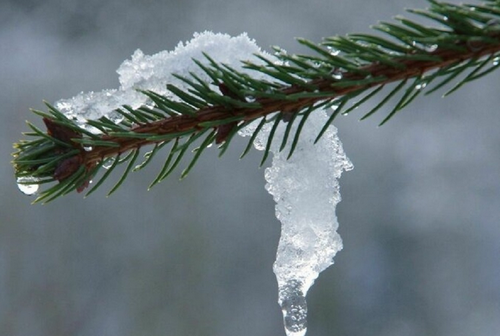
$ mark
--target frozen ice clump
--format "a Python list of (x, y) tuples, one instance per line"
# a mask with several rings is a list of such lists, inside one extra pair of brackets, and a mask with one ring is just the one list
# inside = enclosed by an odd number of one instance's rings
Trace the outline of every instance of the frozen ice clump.
[(258, 60), (253, 54), (262, 54), (261, 49), (245, 33), (233, 38), (226, 34), (216, 34), (209, 32), (203, 33), (195, 33), (193, 39), (186, 43), (180, 42), (173, 51), (163, 51), (151, 56), (145, 55), (139, 49), (133, 54), (131, 60), (124, 61), (118, 70), (120, 84), (122, 89), (139, 88), (153, 90), (159, 93), (165, 93), (165, 83), (170, 83), (176, 85), (186, 85), (171, 74), (174, 73), (188, 78), (192, 71), (208, 82), (211, 80), (192, 60), (193, 59), (208, 63), (203, 53), (207, 54), (218, 62), (230, 65), (239, 71), (243, 70), (241, 61), (248, 60)]
[[(243, 69), (241, 61), (250, 60), (256, 63), (260, 62), (253, 54), (264, 54), (254, 41), (244, 34), (234, 37), (224, 34), (208, 32), (195, 33), (193, 39), (185, 43), (181, 43), (172, 51), (163, 51), (153, 55), (146, 55), (140, 50), (135, 51), (131, 58), (123, 62), (118, 69), (120, 88), (95, 92), (81, 93), (73, 98), (58, 100), (54, 106), (85, 128), (86, 120), (93, 120), (105, 116), (112, 120), (119, 121), (119, 115), (114, 110), (124, 105), (129, 105), (136, 108), (148, 103), (147, 97), (136, 90), (150, 90), (163, 95), (168, 94), (165, 84), (173, 84), (182, 90), (187, 90), (187, 84), (177, 78), (173, 74), (189, 77), (191, 72), (210, 83), (210, 78), (192, 59), (196, 59), (207, 65), (209, 61), (203, 56), (204, 52), (216, 61), (227, 64), (240, 71), (249, 72)], [(252, 75), (258, 78), (263, 76), (256, 73)], [(98, 131), (91, 127), (86, 127), (91, 131)]]
[(124, 105), (129, 105), (136, 108), (142, 105), (145, 101), (144, 95), (132, 90), (104, 90), (100, 92), (94, 92), (82, 93), (70, 99), (62, 99), (56, 102), (55, 106), (70, 119), (74, 120), (78, 125), (94, 133), (100, 133), (97, 129), (86, 124), (86, 120), (94, 120), (106, 115), (109, 119), (118, 123), (123, 117), (114, 110)]
[[(271, 167), (266, 169), (265, 176), (267, 181), (266, 188), (276, 202), (276, 216), (282, 222), (281, 234), (274, 267), (279, 289), (279, 303), (282, 307), (285, 329), (288, 336), (301, 336), (306, 333), (307, 323), (307, 305), (305, 297), (308, 290), (320, 273), (333, 263), (333, 258), (342, 247), (342, 241), (337, 231), (338, 223), (335, 211), (336, 206), (341, 200), (338, 180), (343, 171), (351, 170), (353, 166), (344, 152), (335, 127), (331, 125), (318, 143), (313, 142), (328, 118), (323, 110), (312, 112), (304, 128), (293, 156), (288, 160), (289, 146), (280, 152), (281, 141), (275, 140), (271, 149), (274, 155)], [(267, 125), (257, 137), (254, 144), (256, 148), (261, 149), (265, 146), (271, 126)], [(277, 129), (274, 139), (281, 139), (287, 125), (283, 122)], [(242, 135), (252, 134), (252, 129), (247, 129)], [(292, 129), (292, 135), (296, 129)]]

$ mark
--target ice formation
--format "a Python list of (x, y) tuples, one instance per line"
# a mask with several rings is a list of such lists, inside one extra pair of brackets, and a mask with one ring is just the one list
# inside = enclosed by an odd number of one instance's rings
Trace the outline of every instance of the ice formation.
[[(342, 240), (337, 232), (338, 224), (335, 212), (336, 204), (341, 201), (338, 180), (342, 172), (354, 168), (344, 152), (335, 128), (332, 124), (316, 145), (314, 140), (328, 119), (324, 110), (312, 112), (301, 133), (301, 137), (293, 156), (287, 160), (289, 148), (279, 151), (280, 141), (275, 141), (271, 149), (274, 155), (271, 167), (265, 170), (266, 188), (276, 201), (276, 216), (282, 222), (281, 233), (274, 269), (278, 281), (279, 293), (278, 301), (282, 309), (285, 329), (288, 336), (303, 336), (307, 329), (307, 305), (305, 295), (319, 274), (333, 263), (333, 258), (338, 251), (342, 249)], [(255, 147), (262, 150), (266, 146), (270, 125), (256, 138)], [(286, 125), (281, 124), (274, 135), (276, 139), (282, 138)], [(253, 129), (245, 129), (242, 135), (250, 135)]]
[[(338, 226), (335, 210), (336, 205), (340, 200), (338, 181), (342, 171), (351, 169), (352, 165), (344, 153), (335, 128), (331, 126), (317, 144), (313, 144), (315, 138), (327, 120), (326, 112), (314, 110), (302, 131), (301, 138), (293, 156), (287, 161), (288, 147), (281, 152), (275, 147), (270, 148), (274, 154), (272, 167), (266, 169), (267, 190), (272, 194), (276, 202), (276, 216), (282, 222), (281, 237), (274, 266), (279, 288), (279, 303), (283, 310), (285, 329), (288, 336), (300, 336), (305, 334), (307, 326), (307, 316), (306, 293), (320, 272), (333, 263), (333, 257), (342, 247), (342, 241), (336, 231)], [(98, 92), (81, 93), (73, 98), (56, 101), (55, 106), (68, 116), (90, 131), (99, 131), (84, 124), (87, 119), (95, 119), (105, 116), (118, 123), (122, 117), (113, 110), (123, 105), (129, 105), (134, 108), (150, 103), (145, 95), (138, 93), (137, 89), (148, 90), (167, 95), (166, 84), (173, 84), (182, 90), (188, 90), (187, 85), (171, 74), (188, 77), (191, 72), (210, 83), (210, 78), (193, 62), (193, 58), (207, 63), (202, 52), (208, 53), (215, 61), (225, 63), (239, 71), (251, 72), (242, 68), (242, 59), (260, 63), (254, 54), (266, 54), (245, 34), (233, 38), (228, 35), (206, 32), (193, 35), (193, 39), (185, 44), (181, 43), (172, 52), (164, 51), (148, 57), (138, 49), (129, 60), (124, 61), (118, 69), (120, 88)], [(270, 128), (264, 128), (254, 143), (259, 150), (265, 147)], [(36, 192), (35, 186), (24, 180), (18, 182), (23, 191), (28, 194)], [(282, 122), (275, 135), (275, 139), (281, 139), (286, 126)], [(240, 133), (244, 136), (252, 133), (251, 125)], [(252, 72), (253, 78), (266, 78), (263, 74)], [(280, 141), (275, 141), (277, 147)]]
[(173, 74), (189, 77), (191, 71), (207, 82), (212, 82), (207, 74), (192, 61), (196, 59), (208, 65), (208, 61), (203, 55), (203, 51), (218, 62), (227, 64), (240, 71), (250, 71), (242, 69), (242, 60), (251, 60), (257, 63), (261, 62), (253, 54), (265, 54), (245, 33), (235, 37), (224, 34), (208, 32), (194, 34), (193, 39), (185, 43), (180, 42), (173, 51), (163, 51), (153, 55), (146, 55), (140, 50), (136, 50), (130, 59), (123, 62), (118, 69), (120, 87), (99, 92), (83, 92), (72, 98), (56, 101), (55, 106), (65, 114), (90, 131), (97, 132), (99, 130), (84, 124), (87, 119), (93, 120), (105, 116), (118, 123), (123, 117), (119, 114), (113, 111), (123, 105), (129, 105), (134, 108), (149, 103), (148, 98), (136, 90), (150, 90), (163, 95), (169, 95), (166, 89), (166, 84), (173, 84), (183, 91), (188, 89), (187, 84), (177, 78)]

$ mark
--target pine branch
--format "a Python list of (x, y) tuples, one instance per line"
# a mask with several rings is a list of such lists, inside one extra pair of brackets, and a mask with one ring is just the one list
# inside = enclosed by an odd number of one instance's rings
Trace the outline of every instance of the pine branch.
[[(176, 76), (190, 88), (186, 91), (167, 84), (171, 97), (148, 91), (142, 91), (153, 104), (135, 109), (125, 106), (115, 111), (123, 118), (118, 124), (106, 117), (87, 121), (85, 127), (76, 123), (50, 104), (46, 104), (48, 112), (32, 111), (43, 118), (47, 131), (43, 131), (28, 122), (32, 132), (24, 134), (33, 138), (15, 143), (14, 165), (18, 182), (27, 188), (40, 184), (58, 182), (41, 193), (35, 202), (47, 202), (75, 190), (82, 192), (102, 167), (111, 166), (87, 194), (96, 190), (118, 165), (127, 163), (125, 171), (110, 193), (114, 192), (123, 182), (131, 171), (139, 170), (148, 165), (153, 157), (167, 145), (171, 145), (170, 152), (162, 169), (151, 185), (155, 185), (170, 175), (187, 152), (200, 140), (192, 159), (181, 176), (186, 176), (204, 150), (214, 142), (218, 145), (223, 155), (237, 131), (262, 118), (242, 156), (247, 153), (252, 141), (265, 123), (289, 122), (281, 148), (293, 138), (291, 155), (300, 136), (300, 130), (312, 111), (319, 108), (334, 107), (334, 111), (318, 136), (317, 141), (338, 114), (347, 114), (375, 97), (381, 97), (380, 102), (360, 119), (365, 119), (373, 115), (398, 96), (395, 105), (381, 121), (381, 125), (385, 123), (422, 93), (429, 94), (462, 77), (445, 95), (450, 94), (465, 84), (490, 73), (500, 67), (500, 0), (488, 0), (479, 5), (457, 5), (429, 1), (430, 9), (409, 11), (415, 15), (436, 21), (439, 27), (428, 27), (403, 17), (396, 17), (398, 24), (383, 22), (372, 28), (387, 34), (386, 39), (376, 35), (360, 34), (328, 37), (318, 44), (302, 39), (297, 40), (311, 51), (312, 55), (289, 54), (276, 46), (275, 60), (258, 55), (261, 62), (245, 62), (245, 68), (268, 77), (264, 81), (215, 61), (207, 54), (205, 62), (194, 60), (212, 81), (206, 82), (193, 73), (190, 77)], [(152, 149), (141, 164), (135, 166), (142, 148), (153, 145)], [(290, 134), (291, 125), (302, 118), (295, 134)], [(397, 84), (383, 96), (383, 89), (391, 83)], [(272, 139), (272, 133), (262, 161), (266, 160)], [(92, 127), (99, 132), (90, 132), (87, 127)]]

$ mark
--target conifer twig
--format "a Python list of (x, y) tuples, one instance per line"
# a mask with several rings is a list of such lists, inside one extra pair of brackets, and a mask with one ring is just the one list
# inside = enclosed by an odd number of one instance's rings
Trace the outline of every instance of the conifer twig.
[[(290, 122), (298, 118), (306, 118), (313, 108), (337, 106), (318, 138), (339, 113), (347, 114), (367, 101), (381, 95), (383, 88), (392, 83), (398, 83), (363, 119), (376, 113), (391, 100), (399, 95), (399, 99), (380, 124), (385, 123), (423, 92), (432, 93), (468, 72), (449, 92), (453, 92), (464, 84), (486, 75), (500, 67), (500, 1), (489, 0), (479, 5), (458, 5), (429, 1), (430, 9), (409, 11), (415, 14), (436, 21), (440, 27), (428, 27), (402, 17), (397, 17), (399, 24), (381, 23), (373, 28), (388, 34), (389, 38), (363, 34), (329, 37), (319, 44), (302, 39), (298, 41), (310, 49), (314, 55), (293, 55), (276, 48), (276, 61), (257, 55), (263, 63), (245, 62), (246, 68), (268, 76), (271, 80), (258, 80), (218, 62), (205, 55), (208, 64), (196, 61), (198, 65), (211, 79), (212, 83), (205, 83), (193, 73), (192, 78), (178, 77), (191, 88), (186, 92), (172, 85), (166, 86), (176, 98), (169, 98), (150, 91), (143, 92), (155, 105), (136, 109), (125, 106), (117, 111), (126, 119), (117, 125), (105, 117), (87, 123), (99, 130), (98, 134), (89, 132), (69, 119), (56, 108), (48, 104), (48, 112), (34, 111), (43, 118), (48, 132), (42, 131), (29, 123), (34, 140), (22, 141), (15, 145), (14, 162), (17, 177), (31, 183), (60, 182), (41, 193), (37, 201), (46, 202), (74, 190), (83, 191), (90, 180), (108, 159), (115, 159), (114, 167), (128, 161), (125, 171), (112, 192), (123, 182), (130, 171), (138, 170), (149, 163), (151, 158), (167, 144), (172, 144), (165, 166), (152, 184), (158, 183), (169, 175), (190, 147), (199, 139), (204, 139), (182, 177), (192, 168), (203, 150), (215, 141), (225, 152), (235, 132), (259, 118), (265, 117), (253, 135), (252, 140), (265, 122)], [(148, 145), (155, 145), (146, 160), (138, 168), (134, 168), (140, 149)], [(300, 128), (293, 138), (295, 143), (299, 137)], [(365, 96), (353, 104), (353, 97)], [(442, 80), (429, 89), (429, 83)], [(213, 91), (211, 85), (217, 85), (219, 92)], [(268, 150), (264, 150), (264, 160), (268, 155)], [(109, 170), (102, 179), (109, 177)]]

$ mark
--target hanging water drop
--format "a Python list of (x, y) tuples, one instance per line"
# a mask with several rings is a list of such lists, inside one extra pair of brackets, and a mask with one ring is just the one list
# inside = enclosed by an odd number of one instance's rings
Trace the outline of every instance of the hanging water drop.
[(332, 72), (332, 77), (336, 80), (341, 80), (343, 77), (343, 73), (339, 71), (336, 71)]
[(437, 50), (439, 46), (436, 44), (423, 44), (416, 41), (412, 41), (412, 46), (423, 50), (426, 52), (432, 53), (433, 52)]
[(113, 157), (109, 158), (107, 158), (102, 166), (104, 169), (108, 169), (114, 164), (115, 160), (115, 158)]
[(84, 145), (82, 146), (84, 150), (88, 152), (91, 151), (92, 151), (93, 147), (89, 145)]
[(30, 196), (35, 194), (38, 190), (39, 188), (38, 179), (33, 177), (20, 177), (18, 178), (17, 179), (17, 185), (20, 191), (26, 195)]
[(333, 56), (338, 56), (340, 54), (340, 50), (329, 46), (326, 48), (331, 52), (329, 53)]
[(256, 101), (256, 98), (253, 96), (246, 96), (245, 98), (248, 103), (252, 103)]
[(413, 88), (416, 90), (421, 90), (425, 88), (427, 84), (427, 82), (423, 82), (418, 84)]
[(338, 100), (333, 101), (331, 104), (330, 102), (330, 107), (333, 112), (334, 112), (338, 109), (339, 105)]
[(495, 56), (497, 57), (493, 58), (492, 62), (494, 66), (498, 65), (500, 62), (500, 56)]
[(434, 44), (430, 45), (426, 45), (424, 46), (424, 50), (428, 52), (433, 52), (437, 50), (438, 49), (438, 45), (437, 44)]

